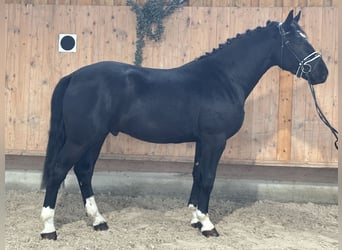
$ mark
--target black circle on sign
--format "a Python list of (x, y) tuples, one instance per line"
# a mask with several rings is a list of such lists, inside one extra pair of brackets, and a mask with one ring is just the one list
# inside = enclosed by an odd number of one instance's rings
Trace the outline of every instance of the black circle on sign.
[(67, 35), (62, 38), (60, 43), (62, 48), (67, 51), (73, 49), (75, 45), (75, 39), (71, 36)]

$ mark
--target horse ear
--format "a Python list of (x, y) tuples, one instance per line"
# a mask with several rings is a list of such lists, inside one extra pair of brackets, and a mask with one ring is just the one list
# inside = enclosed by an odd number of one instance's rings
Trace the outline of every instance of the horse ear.
[(289, 25), (293, 20), (293, 10), (291, 10), (288, 15), (284, 23), (285, 24)]
[(299, 20), (301, 15), (301, 11), (299, 11), (299, 13), (294, 17), (294, 21), (296, 21), (298, 23)]

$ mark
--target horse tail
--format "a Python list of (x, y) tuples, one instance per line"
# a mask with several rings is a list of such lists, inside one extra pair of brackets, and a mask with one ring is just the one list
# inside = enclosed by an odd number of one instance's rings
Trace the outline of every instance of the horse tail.
[(70, 75), (61, 79), (54, 89), (53, 94), (51, 100), (51, 110), (50, 127), (47, 147), (42, 178), (41, 187), (43, 189), (46, 187), (47, 183), (50, 178), (53, 167), (53, 163), (63, 146), (65, 142), (66, 137), (63, 116), (63, 102), (65, 93), (70, 81), (71, 76)]

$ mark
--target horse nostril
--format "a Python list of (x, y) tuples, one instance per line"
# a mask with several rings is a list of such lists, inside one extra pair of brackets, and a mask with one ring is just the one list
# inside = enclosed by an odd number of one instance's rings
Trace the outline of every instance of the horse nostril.
[(324, 79), (324, 81), (327, 79), (328, 75), (328, 71), (329, 70), (325, 69), (322, 74), (322, 79)]
[(317, 77), (321, 79), (320, 82), (325, 82), (328, 76), (328, 69), (325, 64), (318, 64), (316, 68), (316, 69), (313, 70), (317, 72)]

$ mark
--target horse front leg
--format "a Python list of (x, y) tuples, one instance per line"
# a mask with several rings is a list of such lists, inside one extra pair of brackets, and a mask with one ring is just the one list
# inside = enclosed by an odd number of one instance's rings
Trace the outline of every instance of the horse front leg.
[(208, 214), (210, 195), (213, 188), (216, 175), (217, 166), (223, 152), (225, 148), (226, 143), (225, 138), (211, 138), (210, 140), (204, 141), (202, 143), (200, 162), (199, 173), (199, 181), (198, 205), (193, 214), (197, 219), (201, 225), (201, 231), (204, 236), (209, 237), (216, 237), (220, 235), (215, 228), (214, 224), (211, 221)]
[(193, 183), (189, 200), (188, 205), (192, 212), (191, 226), (195, 228), (199, 228), (199, 230), (202, 226), (196, 214), (196, 210), (198, 205), (198, 198), (200, 190), (200, 163), (201, 149), (201, 145), (199, 141), (197, 142), (196, 143), (195, 156), (193, 170), (192, 174), (193, 178)]

